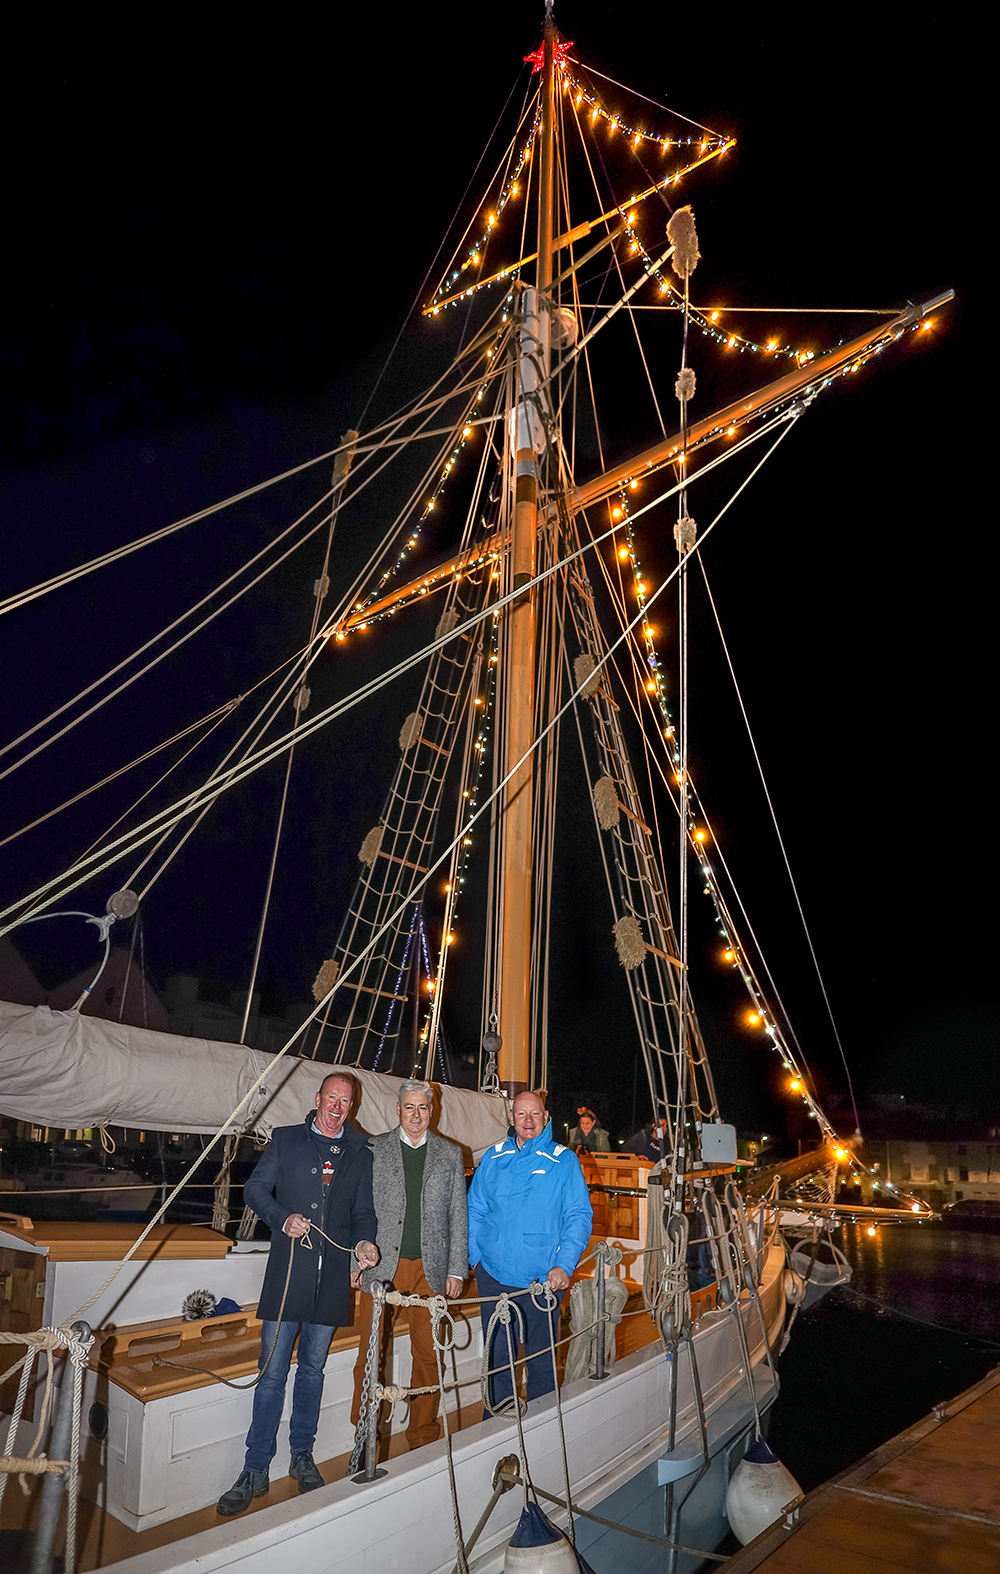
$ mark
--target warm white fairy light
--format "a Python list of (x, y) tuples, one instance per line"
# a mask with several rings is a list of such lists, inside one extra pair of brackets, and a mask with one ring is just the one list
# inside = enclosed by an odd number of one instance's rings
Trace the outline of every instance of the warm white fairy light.
[(540, 127), (541, 115), (540, 105), (536, 110), (528, 135), (494, 205), (488, 208), (483, 228), (478, 241), (471, 245), (464, 260), (445, 274), (434, 293), (432, 304), (438, 301), (439, 297), (453, 286), (470, 267), (477, 266), (483, 261), (489, 241), (497, 230), (500, 218), (508, 204), (519, 196), (521, 191), (520, 177), (525, 166), (530, 160), (532, 149)]
[[(725, 960), (738, 970), (752, 1004), (746, 1018), (748, 1025), (765, 1033), (773, 1050), (782, 1057), (783, 1064), (793, 1072), (794, 1092), (799, 1095), (828, 1138), (835, 1139), (835, 1134), (826, 1116), (809, 1094), (804, 1071), (799, 1068), (796, 1056), (786, 1042), (781, 1029), (763, 994), (738, 936), (734, 933), (716, 877), (706, 852), (708, 833), (698, 822), (698, 802), (688, 770), (688, 838), (697, 858), (705, 893), (712, 897), (720, 934), (726, 945)], [(675, 728), (667, 700), (661, 665), (654, 641), (653, 632), (644, 615), (642, 623), (646, 662), (650, 670), (646, 691), (655, 696), (664, 726), (664, 739), (675, 777), (679, 781), (680, 754)], [(640, 611), (644, 610), (649, 592), (638, 554), (628, 507), (628, 492), (634, 489), (634, 483), (627, 483), (620, 491), (618, 503), (612, 510), (613, 517), (624, 519), (626, 546), (618, 550), (619, 561), (629, 561)]]

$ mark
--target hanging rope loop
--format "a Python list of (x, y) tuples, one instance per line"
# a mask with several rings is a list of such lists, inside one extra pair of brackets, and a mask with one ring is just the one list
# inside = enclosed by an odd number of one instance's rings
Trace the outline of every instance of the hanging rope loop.
[[(555, 1310), (558, 1305), (558, 1297), (547, 1283), (543, 1284), (536, 1280), (531, 1283), (528, 1288), (531, 1301), (536, 1310), (548, 1314)], [(544, 1299), (539, 1299), (540, 1295)]]

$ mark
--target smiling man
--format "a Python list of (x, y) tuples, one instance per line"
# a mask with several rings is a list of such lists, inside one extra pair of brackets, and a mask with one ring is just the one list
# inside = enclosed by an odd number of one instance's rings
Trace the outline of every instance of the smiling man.
[[(358, 1319), (359, 1340), (352, 1419), (357, 1425), (371, 1323), (371, 1285), (374, 1280), (391, 1281), (396, 1290), (407, 1294), (459, 1296), (468, 1270), (468, 1239), (465, 1177), (461, 1149), (430, 1131), (434, 1092), (428, 1082), (404, 1080), (398, 1092), (398, 1126), (370, 1140), (373, 1157), (373, 1193), (378, 1224), (376, 1242), (381, 1256), (377, 1270), (363, 1273)], [(428, 1310), (410, 1306), (408, 1316), (412, 1360), (410, 1387), (432, 1386), (439, 1381)], [(411, 1397), (406, 1437), (411, 1450), (439, 1438), (438, 1395), (433, 1393)], [(379, 1366), (383, 1372), (396, 1308), (384, 1309)]]
[[(325, 1362), (336, 1327), (350, 1324), (350, 1273), (353, 1259), (362, 1268), (372, 1268), (379, 1258), (374, 1242), (376, 1223), (372, 1197), (372, 1161), (366, 1138), (347, 1122), (356, 1086), (348, 1074), (334, 1072), (325, 1078), (302, 1125), (278, 1128), (244, 1188), (245, 1202), (272, 1228), (271, 1248), (258, 1308), (262, 1324), (261, 1377), (254, 1391), (252, 1423), (247, 1437), (245, 1468), (236, 1482), (219, 1500), (216, 1511), (227, 1516), (243, 1512), (254, 1498), (266, 1495), (294, 1340), (299, 1335), (292, 1413), (289, 1426), (290, 1472), (302, 1493), (324, 1485), (312, 1453), (318, 1422)], [(310, 1240), (311, 1250), (294, 1245), (316, 1224), (324, 1231)]]
[[(559, 1303), (591, 1235), (592, 1211), (588, 1189), (577, 1155), (552, 1140), (551, 1125), (539, 1094), (525, 1091), (515, 1097), (512, 1113), (513, 1135), (486, 1152), (475, 1174), (469, 1196), (469, 1257), (475, 1269), (479, 1295), (492, 1299), (503, 1292), (522, 1291), (535, 1280), (550, 1287)], [(549, 1346), (557, 1311), (543, 1312), (523, 1293), (515, 1302), (524, 1320), (524, 1347), (527, 1360), (527, 1397), (529, 1401), (550, 1392), (555, 1387)], [(499, 1330), (490, 1353), (490, 1402), (500, 1411), (514, 1404), (505, 1333)], [(481, 1307), (484, 1336), (496, 1302), (488, 1298)]]

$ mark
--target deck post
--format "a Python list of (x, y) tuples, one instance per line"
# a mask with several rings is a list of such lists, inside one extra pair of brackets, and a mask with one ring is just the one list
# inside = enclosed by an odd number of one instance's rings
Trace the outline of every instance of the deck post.
[[(44, 1474), (41, 1490), (38, 1522), (33, 1545), (29, 1574), (51, 1574), (54, 1563), (54, 1542), (68, 1473), (51, 1471)], [(73, 1367), (67, 1353), (49, 1444), (48, 1457), (56, 1460), (69, 1457), (73, 1429), (74, 1387)], [(93, 1343), (93, 1335), (89, 1324), (81, 1320), (72, 1323), (72, 1333), (81, 1344)], [(75, 1549), (66, 1548), (65, 1564), (73, 1567)]]
[(608, 1251), (607, 1243), (600, 1239), (595, 1248), (595, 1255), (597, 1259), (595, 1274), (597, 1328), (595, 1332), (595, 1369), (591, 1376), (592, 1381), (600, 1381), (607, 1377), (606, 1364), (606, 1271)]

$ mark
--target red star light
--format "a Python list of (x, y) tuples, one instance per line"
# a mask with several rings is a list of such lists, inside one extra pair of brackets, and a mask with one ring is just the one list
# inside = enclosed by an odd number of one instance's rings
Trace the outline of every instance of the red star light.
[[(573, 40), (555, 42), (553, 59), (555, 67), (560, 70), (565, 67), (568, 52), (573, 46)], [(543, 69), (544, 61), (544, 45), (540, 45), (536, 51), (523, 57), (525, 62), (533, 64), (533, 73), (538, 73)]]

